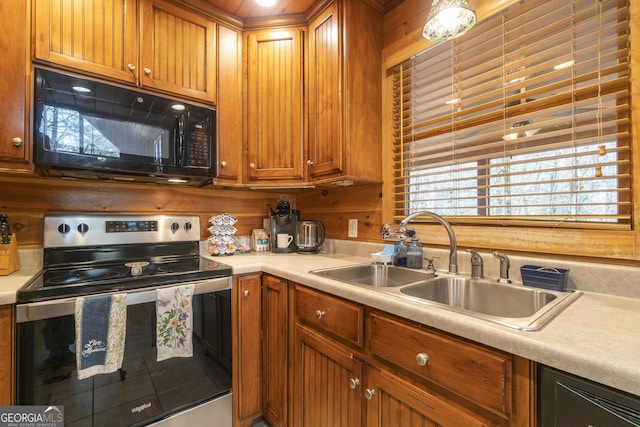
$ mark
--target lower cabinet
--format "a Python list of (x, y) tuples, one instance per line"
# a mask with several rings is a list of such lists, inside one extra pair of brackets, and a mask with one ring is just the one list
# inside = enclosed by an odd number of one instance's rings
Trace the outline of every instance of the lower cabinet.
[(485, 421), (476, 418), (471, 414), (453, 406), (430, 394), (418, 384), (404, 380), (386, 370), (368, 364), (366, 372), (366, 387), (363, 392), (366, 399), (366, 413), (367, 427), (402, 427), (453, 426), (458, 427), (475, 426), (480, 427), (486, 425)]
[(15, 403), (15, 361), (14, 352), (15, 338), (14, 334), (15, 326), (15, 305), (0, 305), (0, 406), (8, 406)]
[(232, 299), (233, 372), (233, 414), (234, 426), (251, 426), (254, 420), (261, 416), (261, 400), (262, 374), (261, 353), (262, 349), (261, 330), (261, 274), (252, 274), (244, 276), (233, 276)]
[(354, 356), (353, 352), (346, 348), (297, 323), (295, 334), (294, 390), (294, 418), (292, 426), (323, 426), (348, 427), (361, 425), (362, 413), (361, 401), (364, 363)]
[(263, 414), (272, 427), (283, 427), (287, 425), (287, 411), (288, 373), (289, 357), (288, 350), (289, 346), (288, 309), (288, 292), (289, 284), (286, 280), (265, 274), (262, 280), (262, 336), (263, 340), (262, 359), (263, 368), (262, 403)]
[[(240, 402), (255, 401), (244, 397), (248, 392), (242, 388), (242, 381), (251, 382), (260, 377), (262, 382), (262, 415), (274, 426), (317, 427), (354, 426), (379, 427), (448, 426), (485, 426), (518, 427), (534, 426), (534, 364), (528, 360), (497, 350), (322, 292), (265, 274), (262, 284), (260, 321), (249, 315), (242, 304), (238, 304), (238, 326), (262, 330), (262, 370), (247, 371), (248, 359), (240, 356), (241, 364), (234, 367), (246, 373), (255, 372), (255, 377), (240, 380), (241, 387), (233, 390)], [(246, 297), (240, 282), (236, 292), (239, 299)], [(239, 340), (239, 352), (245, 352), (244, 342)], [(250, 343), (254, 341), (250, 335), (243, 338)]]

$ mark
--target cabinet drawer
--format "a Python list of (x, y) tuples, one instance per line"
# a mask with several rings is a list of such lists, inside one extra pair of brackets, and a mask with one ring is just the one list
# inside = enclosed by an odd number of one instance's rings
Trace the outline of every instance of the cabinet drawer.
[(361, 347), (363, 344), (363, 326), (364, 316), (362, 307), (322, 293), (304, 287), (296, 286), (295, 295), (295, 311), (297, 319), (316, 328), (348, 341)]
[(421, 377), (429, 380), (499, 415), (510, 417), (512, 409), (512, 361), (509, 355), (454, 338), (448, 335), (378, 313), (371, 313), (368, 318), (367, 328), (371, 353), (397, 365)]

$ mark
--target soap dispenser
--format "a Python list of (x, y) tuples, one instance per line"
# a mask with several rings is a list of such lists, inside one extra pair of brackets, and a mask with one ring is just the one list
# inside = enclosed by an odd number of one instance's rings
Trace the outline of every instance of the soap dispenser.
[(397, 251), (394, 260), (394, 265), (397, 266), (406, 266), (407, 264), (407, 245), (405, 241), (401, 239), (398, 243), (397, 247)]
[(414, 235), (408, 248), (407, 253), (407, 267), (414, 268), (422, 268), (423, 252), (423, 248), (419, 242), (416, 236)]

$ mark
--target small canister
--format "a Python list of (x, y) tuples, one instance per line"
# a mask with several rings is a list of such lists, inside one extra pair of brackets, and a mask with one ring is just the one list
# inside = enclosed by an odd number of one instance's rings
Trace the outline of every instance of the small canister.
[(269, 237), (265, 229), (252, 229), (252, 240), (251, 238), (252, 245), (252, 249), (257, 252), (264, 251), (269, 251)]

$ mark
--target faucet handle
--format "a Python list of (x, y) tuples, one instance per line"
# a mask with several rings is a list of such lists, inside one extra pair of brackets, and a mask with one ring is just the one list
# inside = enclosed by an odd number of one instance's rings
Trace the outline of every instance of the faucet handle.
[(470, 249), (466, 249), (465, 251), (471, 254), (471, 278), (475, 279), (479, 279), (483, 278), (483, 260), (479, 253), (475, 251)]
[(513, 283), (509, 278), (510, 261), (507, 255), (501, 254), (497, 252), (493, 252), (493, 257), (500, 259), (500, 276), (498, 280), (499, 283)]

